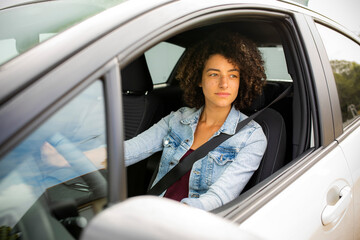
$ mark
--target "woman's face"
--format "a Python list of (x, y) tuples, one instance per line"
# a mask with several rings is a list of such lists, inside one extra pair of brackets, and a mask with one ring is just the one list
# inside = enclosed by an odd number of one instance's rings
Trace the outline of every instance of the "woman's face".
[(209, 57), (205, 64), (202, 75), (202, 80), (200, 85), (201, 86), (205, 97), (205, 106), (209, 107), (222, 108), (230, 108), (232, 103), (237, 98), (240, 81), (240, 72), (239, 68), (235, 66), (231, 63), (223, 56), (219, 54), (216, 54)]

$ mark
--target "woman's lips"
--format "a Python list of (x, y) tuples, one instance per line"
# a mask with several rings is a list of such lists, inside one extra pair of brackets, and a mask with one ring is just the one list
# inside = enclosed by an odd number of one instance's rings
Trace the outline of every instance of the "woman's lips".
[(220, 93), (215, 93), (217, 96), (222, 97), (226, 97), (230, 95), (230, 93), (224, 92), (218, 92)]

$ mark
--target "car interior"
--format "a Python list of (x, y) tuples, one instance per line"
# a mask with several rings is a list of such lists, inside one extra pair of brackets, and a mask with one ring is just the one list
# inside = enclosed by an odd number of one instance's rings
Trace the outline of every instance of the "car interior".
[[(168, 59), (166, 55), (171, 55), (173, 50), (180, 48), (184, 50), (194, 42), (211, 33), (214, 29), (227, 28), (238, 32), (254, 41), (263, 55), (267, 77), (267, 81), (262, 93), (249, 108), (240, 110), (248, 115), (252, 114), (265, 107), (285, 90), (291, 87), (292, 91), (267, 109), (255, 119), (262, 127), (268, 140), (268, 146), (259, 168), (254, 174), (243, 191), (245, 192), (271, 176), (311, 147), (311, 119), (306, 86), (299, 57), (301, 51), (294, 43), (295, 36), (289, 29), (284, 21), (265, 18), (246, 18), (203, 25), (180, 33), (158, 43), (146, 52), (139, 56), (121, 70), (124, 129), (125, 140), (130, 139), (149, 128), (163, 117), (185, 105), (182, 99), (182, 91), (179, 86), (179, 82), (175, 78), (177, 63), (181, 61), (182, 51), (178, 51), (172, 65), (168, 69), (168, 74), (162, 76), (161, 82), (154, 78), (156, 71), (162, 73), (162, 66), (167, 66)], [(23, 233), (24, 239), (35, 239), (40, 232), (43, 236), (50, 236), (54, 233), (62, 239), (77, 239), (81, 232), (81, 224), (74, 222), (79, 215), (85, 216), (89, 219), (101, 210), (106, 203), (106, 170), (102, 169), (62, 183), (47, 189), (36, 201), (16, 225), (13, 231), (19, 230)], [(127, 168), (128, 197), (145, 195), (154, 178), (162, 152), (159, 152), (146, 159)], [(157, 48), (161, 44), (166, 44), (165, 52), (149, 56), (148, 52)], [(39, 228), (38, 222), (49, 220), (52, 228), (44, 227)], [(154, 65), (159, 68), (154, 70)]]

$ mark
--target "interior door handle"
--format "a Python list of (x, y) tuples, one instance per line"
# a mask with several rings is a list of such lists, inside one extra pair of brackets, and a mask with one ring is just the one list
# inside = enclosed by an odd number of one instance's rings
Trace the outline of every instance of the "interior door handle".
[(343, 213), (349, 205), (351, 202), (352, 195), (351, 193), (351, 189), (349, 186), (345, 186), (347, 187), (342, 188), (339, 194), (339, 199), (336, 203), (335, 205), (327, 205), (324, 210), (322, 214), (322, 222), (324, 226), (329, 224), (333, 222), (339, 218)]

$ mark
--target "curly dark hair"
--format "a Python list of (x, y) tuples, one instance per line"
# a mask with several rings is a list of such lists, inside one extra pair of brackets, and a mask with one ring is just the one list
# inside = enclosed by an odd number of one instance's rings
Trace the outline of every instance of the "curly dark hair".
[(206, 62), (212, 55), (219, 54), (225, 57), (231, 63), (240, 69), (240, 83), (238, 95), (233, 104), (239, 110), (250, 106), (253, 100), (261, 93), (266, 81), (266, 76), (264, 68), (264, 64), (261, 55), (254, 42), (246, 38), (235, 32), (223, 32), (215, 32), (206, 38), (187, 49), (181, 62), (177, 70), (176, 77), (180, 82), (180, 86), (184, 93), (184, 100), (187, 105), (191, 107), (199, 108), (205, 104), (205, 98), (202, 90), (199, 86), (202, 80), (202, 73)]

